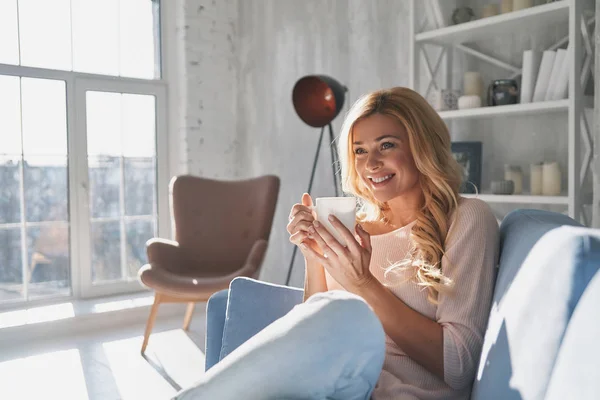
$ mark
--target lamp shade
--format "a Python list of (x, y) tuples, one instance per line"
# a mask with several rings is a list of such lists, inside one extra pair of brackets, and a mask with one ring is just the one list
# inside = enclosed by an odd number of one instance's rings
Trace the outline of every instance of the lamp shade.
[(339, 113), (343, 107), (346, 88), (334, 79), (330, 77), (322, 75), (306, 76), (297, 81), (293, 89), (292, 98), (294, 107), (301, 120), (310, 126), (315, 127), (323, 127), (330, 123)]

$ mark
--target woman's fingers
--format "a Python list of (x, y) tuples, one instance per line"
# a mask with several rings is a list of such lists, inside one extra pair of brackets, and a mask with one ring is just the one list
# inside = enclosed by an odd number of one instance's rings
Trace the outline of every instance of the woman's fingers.
[(347, 257), (348, 253), (348, 249), (339, 243), (327, 230), (322, 224), (316, 221), (313, 223), (316, 235), (313, 235), (318, 244), (323, 248), (325, 253), (327, 252), (323, 246), (325, 246), (329, 249), (333, 251), (337, 256), (342, 256)]
[(295, 233), (290, 236), (290, 242), (296, 245), (300, 245), (302, 242), (302, 241), (307, 239), (308, 237), (308, 233), (304, 231), (300, 231), (296, 233)]
[(319, 261), (320, 264), (326, 264), (328, 261), (326, 254), (322, 255), (317, 252), (310, 246), (304, 243), (301, 243), (300, 246), (302, 250), (305, 255)]
[(313, 218), (312, 214), (308, 213), (304, 211), (300, 211), (300, 212), (296, 214), (290, 222), (289, 222), (287, 227), (288, 233), (292, 234), (296, 232), (301, 229), (307, 230), (310, 225), (312, 225)]
[(300, 204), (295, 204), (292, 208), (289, 215), (288, 219), (291, 220), (295, 217), (294, 216), (300, 212), (305, 212), (311, 215), (312, 215), (312, 210), (310, 206), (308, 206)]
[(355, 237), (346, 227), (346, 226), (341, 223), (338, 218), (333, 215), (329, 215), (329, 220), (333, 226), (337, 231), (344, 239), (347, 245), (347, 248), (352, 252), (357, 254), (361, 251), (360, 246)]
[(371, 254), (372, 250), (370, 238), (370, 234), (364, 230), (364, 229), (361, 224), (357, 224), (356, 227), (356, 231), (360, 239), (360, 245)]

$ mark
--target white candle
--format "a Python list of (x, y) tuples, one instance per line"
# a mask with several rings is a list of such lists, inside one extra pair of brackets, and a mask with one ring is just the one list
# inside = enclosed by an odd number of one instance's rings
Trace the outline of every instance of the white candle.
[(513, 4), (513, 0), (502, 0), (501, 3), (501, 12), (503, 13), (507, 13), (512, 11)]
[(465, 72), (463, 82), (463, 91), (464, 95), (471, 96), (481, 96), (483, 89), (483, 84), (480, 72), (470, 72)]
[(531, 0), (513, 0), (513, 4), (512, 8), (514, 12), (515, 11), (527, 8), (532, 7), (533, 3), (533, 1)]
[(542, 194), (550, 196), (556, 196), (560, 195), (561, 191), (561, 174), (559, 166), (557, 162), (547, 162), (543, 164), (542, 182), (543, 180), (542, 189)]
[(530, 164), (530, 189), (531, 195), (542, 195), (542, 186), (543, 182), (542, 178), (543, 170), (543, 163)]
[(498, 13), (498, 8), (496, 4), (488, 4), (483, 7), (481, 15), (482, 18), (485, 18), (497, 15)]

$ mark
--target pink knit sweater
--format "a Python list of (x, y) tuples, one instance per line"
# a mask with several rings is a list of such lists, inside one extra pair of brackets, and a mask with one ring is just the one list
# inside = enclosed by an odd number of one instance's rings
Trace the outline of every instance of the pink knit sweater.
[[(438, 305), (431, 305), (427, 300), (427, 292), (411, 281), (394, 285), (390, 289), (395, 295), (410, 307), (425, 316), (438, 322), (443, 328), (444, 364), (444, 380), (439, 378), (406, 355), (390, 338), (386, 336), (386, 355), (382, 372), (372, 397), (376, 400), (433, 399), (468, 399), (479, 359), (493, 292), (499, 245), (498, 224), (487, 204), (480, 200), (460, 198), (457, 217), (451, 225), (445, 248), (446, 254), (442, 261), (443, 274), (453, 280), (454, 286), (451, 292), (438, 295)], [(372, 254), (370, 269), (377, 279), (388, 284), (398, 280), (392, 276), (384, 277), (385, 268), (404, 258), (411, 246), (409, 236), (413, 223), (389, 233), (371, 236)], [(330, 275), (326, 273), (328, 290), (343, 289)]]

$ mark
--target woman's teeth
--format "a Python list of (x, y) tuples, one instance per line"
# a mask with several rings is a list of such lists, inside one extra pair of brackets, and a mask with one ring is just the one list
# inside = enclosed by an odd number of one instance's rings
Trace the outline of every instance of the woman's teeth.
[(380, 183), (385, 181), (389, 179), (394, 175), (392, 174), (379, 178), (371, 178), (372, 181), (376, 183)]

